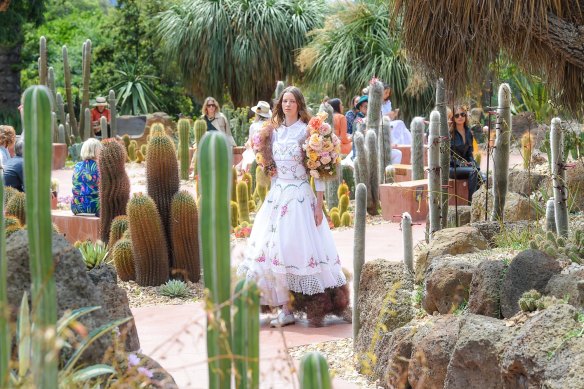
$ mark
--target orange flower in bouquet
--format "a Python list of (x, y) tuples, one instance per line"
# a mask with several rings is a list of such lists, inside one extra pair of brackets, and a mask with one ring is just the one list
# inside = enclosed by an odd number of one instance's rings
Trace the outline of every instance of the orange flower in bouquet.
[(311, 176), (317, 179), (327, 180), (336, 177), (338, 166), (341, 160), (340, 155), (340, 140), (333, 132), (331, 126), (325, 121), (328, 116), (326, 112), (321, 112), (311, 119), (308, 124), (308, 136), (303, 146), (306, 153), (305, 164)]

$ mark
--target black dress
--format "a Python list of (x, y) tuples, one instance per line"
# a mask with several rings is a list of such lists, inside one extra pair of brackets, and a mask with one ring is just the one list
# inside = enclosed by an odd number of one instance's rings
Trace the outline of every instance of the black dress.
[(468, 127), (465, 127), (465, 141), (458, 131), (454, 129), (454, 135), (450, 140), (451, 153), (449, 177), (459, 179), (467, 179), (468, 187), (468, 201), (471, 202), (473, 193), (475, 192), (477, 188), (478, 172), (479, 168), (473, 156), (473, 137), (472, 133)]

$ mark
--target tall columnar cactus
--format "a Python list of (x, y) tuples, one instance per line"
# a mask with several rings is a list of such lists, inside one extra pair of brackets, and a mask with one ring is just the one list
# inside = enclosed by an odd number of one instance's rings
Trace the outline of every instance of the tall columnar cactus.
[(47, 86), (48, 82), (48, 64), (47, 51), (46, 38), (43, 36), (40, 37), (39, 46), (39, 84)]
[(180, 178), (183, 180), (187, 180), (189, 175), (189, 167), (190, 163), (189, 156), (189, 148), (190, 144), (189, 140), (190, 130), (190, 124), (188, 119), (180, 119), (177, 124), (179, 136), (179, 149), (180, 171)]
[[(505, 203), (508, 185), (508, 177), (511, 131), (511, 112), (510, 108), (511, 102), (511, 92), (508, 84), (504, 83), (500, 85), (498, 93), (498, 104), (496, 126), (496, 136), (494, 153), (493, 157), (494, 167), (493, 192), (493, 208), (491, 220), (503, 222)], [(557, 200), (561, 197), (555, 196)]]
[(116, 269), (116, 273), (122, 281), (136, 280), (136, 275), (134, 261), (134, 257), (132, 249), (132, 242), (126, 238), (116, 241), (112, 248), (112, 258)]
[(274, 99), (277, 100), (285, 88), (285, 85), (283, 81), (278, 81), (276, 85), (275, 91), (274, 94)]
[(238, 203), (235, 201), (231, 201), (230, 204), (231, 210), (230, 208), (231, 216), (231, 224), (232, 228), (238, 227), (239, 223), (239, 210)]
[[(56, 90), (55, 75), (53, 66), (48, 68), (47, 79), (47, 85), (51, 93), (53, 100), (54, 103), (56, 103)], [(57, 109), (56, 105), (52, 108)]]
[(149, 197), (142, 194), (135, 194), (129, 201), (127, 205), (127, 214), (129, 219), (130, 233), (133, 251), (136, 276), (136, 282), (141, 286), (158, 286), (168, 281), (169, 277), (169, 262), (168, 251), (163, 227), (155, 202)]
[(55, 98), (56, 98), (55, 103), (56, 101), (56, 112), (58, 117), (59, 123), (65, 125), (66, 123), (66, 116), (64, 106), (64, 102), (61, 93), (56, 93)]
[[(224, 136), (216, 131), (207, 133), (201, 140), (198, 152), (198, 173), (201, 191), (199, 226), (199, 239), (204, 269), (204, 284), (209, 290), (209, 302), (215, 307), (223, 304), (230, 299), (230, 278), (231, 274), (230, 253), (230, 218), (229, 213), (230, 207), (232, 152)], [(207, 349), (209, 361), (208, 365), (209, 379), (209, 387), (220, 389), (230, 389), (231, 376), (230, 371), (231, 361), (225, 357), (229, 352), (228, 347), (229, 341), (225, 341), (225, 337), (230, 337), (231, 331), (231, 319), (230, 306), (226, 304), (218, 312), (208, 315)]]
[(59, 124), (58, 126), (57, 135), (57, 143), (67, 144), (66, 140), (67, 139), (66, 134), (65, 126), (63, 124)]
[(414, 275), (413, 254), (413, 245), (412, 226), (412, 222), (411, 215), (407, 212), (402, 213), (401, 227), (403, 235), (404, 259), (404, 263), (406, 270), (410, 272), (410, 274)]
[(137, 157), (136, 150), (137, 143), (135, 140), (134, 143), (130, 143), (127, 149), (128, 157), (129, 160), (133, 162), (136, 161)]
[(63, 46), (62, 49), (63, 64), (65, 87), (65, 91), (66, 95), (69, 118), (69, 123), (73, 133), (75, 137), (79, 137), (80, 133), (76, 117), (74, 110), (74, 105), (72, 92), (71, 77), (71, 73), (70, 66), (68, 60), (68, 51), (66, 46)]
[(6, 215), (10, 215), (15, 217), (19, 219), (20, 224), (24, 226), (26, 223), (26, 208), (27, 210), (26, 201), (26, 197), (25, 193), (21, 192), (16, 192), (7, 202), (5, 211)]
[(207, 130), (207, 125), (204, 119), (199, 119), (194, 122), (194, 127), (195, 143), (198, 145), (201, 139)]
[(116, 216), (113, 220), (111, 224), (109, 237), (108, 241), (108, 245), (111, 247), (119, 240), (123, 237), (124, 233), (128, 230), (129, 225), (129, 221), (128, 216), (124, 214), (125, 215)]
[(300, 389), (330, 389), (333, 387), (328, 368), (328, 364), (323, 355), (318, 352), (313, 351), (304, 355), (301, 361), (299, 371), (300, 377)]
[(109, 240), (109, 236), (112, 222), (116, 217), (125, 214), (130, 192), (130, 181), (125, 169), (126, 153), (125, 148), (117, 142), (113, 140), (103, 141), (103, 145), (98, 163), (100, 178), (99, 192), (100, 210), (100, 236), (102, 241), (107, 244)]
[(549, 198), (546, 204), (546, 213), (545, 217), (546, 221), (546, 231), (550, 231), (555, 232), (557, 231), (556, 227), (555, 216), (555, 204), (554, 197), (550, 197), (552, 198)]
[(354, 135), (354, 139), (356, 152), (356, 158), (354, 162), (355, 176), (355, 181), (357, 185), (361, 183), (365, 184), (367, 191), (367, 201), (368, 207), (373, 201), (371, 194), (371, 190), (369, 178), (369, 167), (366, 147), (365, 146), (365, 139), (364, 135), (360, 132), (356, 132)]
[(246, 182), (248, 189), (248, 195), (250, 199), (252, 198), (254, 189), (254, 183), (252, 175), (248, 172), (245, 172), (242, 177), (242, 181)]
[(379, 193), (379, 181), (378, 168), (379, 164), (377, 148), (377, 137), (374, 131), (369, 130), (365, 136), (368, 164), (369, 179), (371, 191), (371, 197), (372, 203), (368, 205), (368, 213), (371, 215), (378, 215)]
[[(9, 318), (9, 310), (7, 290), (7, 267), (5, 217), (4, 212), (0, 212), (0, 387), (8, 387), (10, 373), (11, 345), (11, 338)], [(3, 170), (0, 166), (0, 204), (4, 205), (4, 185)]]
[(84, 109), (83, 122), (79, 124), (83, 130), (82, 140), (84, 141), (90, 138), (91, 137), (95, 137), (95, 135), (91, 125), (91, 113), (89, 108)]
[[(87, 129), (87, 116), (83, 114), (89, 107), (89, 91), (90, 75), (91, 53), (91, 40), (87, 39), (84, 43), (82, 49), (82, 84), (81, 95), (80, 118), (80, 128)], [(89, 124), (91, 127), (91, 121), (89, 118)], [(86, 132), (86, 136), (90, 136), (88, 132)], [(87, 138), (82, 139), (86, 140)]]
[(156, 133), (152, 135), (148, 144), (148, 152), (146, 160), (146, 170), (147, 192), (150, 197), (154, 200), (158, 209), (165, 231), (166, 241), (168, 245), (168, 252), (171, 265), (173, 264), (172, 260), (170, 222), (170, 214), (172, 198), (178, 192), (180, 183), (179, 178), (178, 166), (174, 144), (170, 138), (164, 133)]
[(103, 139), (108, 138), (110, 138), (110, 135), (108, 131), (107, 124), (107, 118), (102, 116), (100, 119), (100, 127), (101, 135)]
[(193, 282), (199, 282), (201, 271), (200, 266), (198, 233), (198, 214), (195, 200), (189, 192), (183, 190), (176, 193), (172, 199), (170, 224), (172, 249), (173, 253), (173, 266), (172, 271), (173, 277), (176, 277)]
[(412, 121), (410, 126), (412, 135), (411, 153), (412, 175), (412, 180), (417, 180), (424, 179), (424, 149), (423, 151), (424, 128), (425, 126), (423, 117), (415, 117)]
[(377, 157), (380, 162), (378, 165), (378, 169), (376, 173), (378, 176), (378, 181), (383, 183), (385, 168), (384, 162), (385, 158), (383, 155), (383, 134), (381, 130), (382, 118), (382, 112), (381, 108), (383, 100), (383, 84), (379, 81), (372, 81), (369, 87), (368, 108), (366, 126), (366, 131), (373, 130), (377, 137)]
[(339, 200), (339, 213), (341, 217), (348, 211), (348, 209), (350, 201), (348, 195), (349, 194), (342, 194)]
[(237, 284), (234, 291), (235, 298), (234, 303), (236, 309), (233, 320), (233, 351), (235, 358), (235, 366), (237, 373), (235, 379), (237, 389), (259, 389), (259, 329), (260, 325), (259, 320), (259, 289), (253, 280), (240, 280)]
[(46, 357), (54, 352), (55, 344), (55, 328), (57, 320), (56, 291), (54, 276), (55, 267), (52, 258), (52, 228), (50, 198), (52, 149), (50, 127), (51, 123), (52, 102), (49, 89), (42, 86), (33, 86), (26, 90), (23, 97), (25, 138), (24, 163), (24, 172), (26, 192), (26, 212), (31, 223), (27, 227), (29, 242), (33, 322), (34, 328), (32, 347), (32, 369), (36, 388), (57, 388), (58, 358)]
[(429, 182), (428, 186), (429, 194), (429, 207), (430, 229), (430, 237), (437, 231), (441, 229), (441, 224), (440, 220), (441, 216), (441, 198), (440, 177), (441, 173), (440, 158), (440, 137), (439, 130), (441, 114), (435, 110), (430, 114), (430, 133), (428, 142), (429, 144), (429, 169), (428, 178)]
[(440, 115), (439, 135), (440, 137), (440, 165), (441, 169), (440, 182), (440, 201), (441, 223), (441, 228), (446, 228), (448, 215), (448, 191), (449, 179), (450, 149), (449, 134), (448, 121), (446, 103), (446, 93), (443, 78), (438, 78), (436, 86), (436, 109)]
[(51, 130), (53, 135), (52, 139), (53, 143), (58, 143), (58, 130), (57, 117), (55, 112), (51, 112)]
[(380, 133), (379, 138), (382, 143), (382, 148), (380, 154), (380, 168), (383, 167), (382, 179), (381, 183), (393, 183), (395, 179), (395, 171), (392, 165), (391, 156), (392, 147), (391, 132), (391, 120), (387, 117), (382, 117), (382, 124), (380, 128)]
[(552, 161), (552, 172), (553, 188), (555, 207), (555, 222), (557, 234), (566, 238), (568, 234), (568, 208), (567, 206), (568, 192), (566, 184), (566, 166), (564, 154), (564, 137), (560, 118), (552, 118), (551, 126), (550, 141)]
[(250, 222), (248, 200), (249, 202), (247, 183), (241, 180), (237, 185), (236, 195), (237, 199), (237, 202), (239, 210), (239, 219), (240, 223), (243, 222)]
[(110, 90), (108, 96), (108, 100), (110, 112), (110, 135), (113, 139), (117, 137), (117, 102), (114, 90)]
[(367, 188), (363, 183), (359, 183), (356, 188), (355, 205), (354, 238), (354, 250), (353, 254), (354, 272), (354, 280), (353, 285), (354, 291), (353, 295), (354, 299), (353, 315), (352, 319), (353, 327), (353, 340), (357, 339), (358, 333), (361, 326), (360, 321), (360, 316), (358, 300), (359, 296), (360, 277), (362, 268), (365, 260), (365, 243), (366, 221), (367, 193)]

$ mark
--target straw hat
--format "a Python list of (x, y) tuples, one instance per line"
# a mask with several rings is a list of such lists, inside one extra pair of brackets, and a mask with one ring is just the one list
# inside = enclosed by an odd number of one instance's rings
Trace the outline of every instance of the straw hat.
[(106, 106), (108, 105), (105, 98), (103, 97), (97, 97), (95, 101), (95, 106)]
[(272, 112), (268, 103), (264, 101), (258, 101), (257, 105), (251, 108), (252, 111), (258, 115), (267, 118), (271, 118), (272, 114)]

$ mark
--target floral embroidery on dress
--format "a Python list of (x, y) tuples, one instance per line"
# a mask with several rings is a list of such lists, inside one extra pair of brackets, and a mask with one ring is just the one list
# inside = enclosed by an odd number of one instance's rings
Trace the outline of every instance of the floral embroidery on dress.
[(265, 262), (266, 258), (264, 253), (262, 251), (262, 255), (256, 259), (256, 262)]
[(335, 264), (340, 265), (341, 263), (339, 256), (338, 254), (336, 258)]
[(282, 207), (280, 216), (282, 217), (286, 215), (288, 210), (288, 206), (287, 204)]
[(309, 263), (308, 262), (308, 267), (313, 268), (315, 268), (317, 265), (317, 263), (314, 258), (315, 257), (311, 257)]
[(272, 264), (275, 266), (280, 266), (281, 264), (281, 262), (277, 259), (279, 258), (275, 257), (272, 260)]

